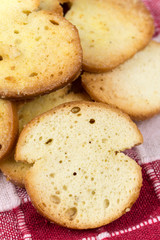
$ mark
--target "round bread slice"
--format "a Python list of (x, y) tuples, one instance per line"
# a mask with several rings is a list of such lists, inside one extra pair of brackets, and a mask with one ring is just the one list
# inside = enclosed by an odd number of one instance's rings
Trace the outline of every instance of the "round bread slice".
[(83, 50), (83, 66), (84, 70), (92, 72), (103, 72), (114, 68), (126, 60), (131, 57), (138, 51), (146, 46), (150, 40), (152, 36), (154, 31), (153, 20), (151, 15), (140, 0), (100, 0), (74, 0), (71, 8), (67, 13), (65, 17), (78, 28), (80, 36), (82, 46)]
[[(7, 0), (2, 0), (0, 3), (0, 32), (1, 36), (0, 53), (0, 96), (4, 98), (11, 98), (15, 99), (20, 98), (25, 98), (38, 95), (44, 93), (46, 93), (64, 86), (69, 82), (73, 81), (80, 74), (82, 59), (82, 50), (77, 29), (63, 17), (53, 12), (43, 11), (38, 11), (39, 1), (28, 1), (27, 4), (22, 1), (15, 0), (11, 1)], [(32, 5), (28, 3), (31, 2)]]
[[(31, 101), (25, 103), (20, 106), (19, 109), (18, 113), (19, 117), (19, 132), (21, 132), (25, 125), (34, 118), (39, 115), (53, 108), (54, 107), (66, 102), (75, 101), (85, 100), (89, 100), (89, 97), (82, 92), (79, 92), (75, 93), (71, 90), (71, 86), (67, 86), (63, 88), (52, 93), (41, 96), (38, 97)], [(24, 187), (24, 178), (26, 173), (30, 167), (31, 165), (26, 163), (18, 162), (17, 163), (14, 159), (14, 153), (12, 153), (9, 157), (5, 158), (3, 162), (0, 162), (0, 168), (4, 175), (12, 182), (16, 185), (21, 186), (19, 187)]]
[(118, 218), (128, 210), (139, 196), (142, 180), (141, 169), (136, 162), (121, 152), (138, 144), (142, 143), (142, 137), (136, 125), (131, 121), (129, 117), (118, 110), (113, 109), (106, 105), (101, 103), (83, 102), (73, 102), (61, 105), (31, 121), (22, 131), (18, 141), (15, 157), (17, 161), (22, 161), (33, 165), (27, 173), (25, 179), (25, 186), (33, 204), (38, 211), (44, 216), (51, 221), (66, 227), (80, 229), (96, 228), (106, 224)]
[(160, 43), (152, 41), (144, 50), (136, 54), (134, 57), (112, 71), (101, 74), (84, 73), (82, 77), (82, 82), (83, 86), (90, 96), (95, 100), (109, 104), (114, 106), (122, 110), (131, 116), (135, 120), (143, 120), (152, 116), (160, 112), (160, 47)]
[(39, 9), (51, 11), (53, 11), (61, 15), (62, 17), (63, 15), (63, 9), (60, 5), (59, 1), (57, 0), (40, 0), (40, 2)]
[(14, 146), (17, 139), (18, 129), (18, 121), (17, 110), (15, 105), (9, 101), (0, 99), (0, 160), (1, 160), (9, 154), (12, 150)]

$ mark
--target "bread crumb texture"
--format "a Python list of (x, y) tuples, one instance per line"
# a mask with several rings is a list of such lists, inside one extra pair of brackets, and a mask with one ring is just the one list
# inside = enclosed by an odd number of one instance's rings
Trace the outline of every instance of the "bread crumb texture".
[(74, 0), (70, 9), (67, 13), (65, 17), (78, 28), (82, 45), (83, 51), (83, 66), (84, 70), (94, 72), (100, 72), (115, 68), (118, 65), (134, 55), (137, 51), (145, 47), (148, 43), (152, 37), (154, 30), (153, 20), (149, 12), (141, 1), (137, 0), (86, 0)]
[(117, 107), (131, 116), (134, 120), (143, 120), (152, 116), (160, 112), (160, 51), (160, 43), (155, 42), (151, 41), (149, 45), (143, 50), (139, 52), (131, 59), (126, 62), (115, 69), (111, 71), (101, 74), (96, 74), (84, 73), (82, 77), (82, 82), (83, 86), (90, 96), (95, 100), (103, 102)]
[[(19, 133), (20, 133), (26, 124), (34, 118), (39, 115), (63, 103), (73, 101), (88, 100), (88, 98), (82, 93), (75, 93), (71, 91), (71, 85), (67, 85), (67, 86), (63, 88), (52, 93), (37, 97), (33, 100), (31, 101), (27, 101), (19, 106), (18, 117), (19, 115)], [(26, 173), (31, 166), (30, 164), (21, 162), (16, 162), (14, 158), (14, 153), (12, 153), (9, 157), (5, 158), (3, 162), (0, 162), (0, 168), (4, 175), (6, 175), (8, 179), (14, 183), (15, 184), (21, 187), (24, 187), (24, 178)]]
[(103, 104), (87, 102), (73, 102), (58, 107), (44, 114), (30, 122), (22, 132), (17, 145), (16, 154), (16, 160), (23, 161), (34, 164), (27, 173), (25, 180), (25, 186), (33, 204), (40, 213), (51, 221), (70, 228), (85, 229), (98, 227), (106, 224), (116, 219), (126, 212), (126, 209), (130, 208), (138, 197), (142, 183), (141, 169), (134, 160), (120, 152), (142, 142), (142, 136), (134, 123), (124, 114)]
[(58, 88), (62, 87), (69, 82), (74, 80), (76, 76), (80, 73), (82, 57), (82, 52), (78, 33), (75, 27), (60, 15), (53, 12), (43, 11), (39, 11), (39, 1), (33, 0), (26, 1), (14, 0), (11, 1), (7, 0), (2, 0), (0, 3), (0, 32), (1, 36), (0, 45), (0, 96), (6, 98), (19, 98), (38, 95), (38, 94), (51, 91)]

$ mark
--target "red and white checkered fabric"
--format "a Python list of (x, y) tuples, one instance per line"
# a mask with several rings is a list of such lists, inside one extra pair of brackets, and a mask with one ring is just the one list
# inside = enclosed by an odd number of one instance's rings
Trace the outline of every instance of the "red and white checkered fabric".
[[(10, 240), (14, 239), (21, 240), (21, 239), (26, 240), (52, 239), (57, 240), (102, 240), (109, 239), (114, 240), (118, 239), (129, 240), (156, 240), (160, 239), (160, 115), (154, 116), (154, 118), (138, 123), (138, 125), (144, 137), (144, 142), (142, 145), (127, 151), (127, 154), (137, 161), (142, 166), (143, 178), (143, 185), (139, 199), (137, 201), (132, 208), (132, 210), (114, 222), (98, 229), (81, 231), (67, 229), (46, 221), (43, 217), (38, 214), (31, 204), (28, 196), (25, 190), (21, 189), (6, 181), (5, 177), (0, 172), (0, 240)], [(155, 22), (156, 29), (155, 36), (156, 40), (160, 41), (160, 0), (144, 0), (146, 5), (153, 15)]]

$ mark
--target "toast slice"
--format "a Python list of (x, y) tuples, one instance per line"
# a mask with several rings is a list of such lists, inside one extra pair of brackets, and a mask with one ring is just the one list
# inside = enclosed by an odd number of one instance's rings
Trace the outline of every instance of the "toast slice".
[(66, 18), (78, 28), (80, 36), (82, 46), (83, 50), (83, 66), (84, 70), (92, 72), (103, 72), (114, 68), (126, 60), (130, 58), (138, 51), (146, 46), (152, 37), (154, 30), (153, 20), (150, 14), (144, 5), (140, 0), (96, 0), (74, 0), (70, 9), (65, 16)]
[(136, 126), (127, 115), (102, 103), (84, 102), (74, 102), (61, 105), (41, 115), (30, 122), (22, 131), (17, 144), (15, 157), (17, 161), (26, 162), (33, 165), (27, 173), (25, 179), (25, 186), (33, 204), (38, 211), (45, 217), (51, 221), (63, 226), (76, 229), (84, 229), (100, 227), (118, 218), (128, 210), (139, 196), (142, 180), (141, 169), (136, 162), (121, 152), (138, 144), (142, 143), (142, 136)]
[[(19, 119), (19, 133), (21, 132), (25, 125), (37, 116), (53, 108), (54, 107), (66, 102), (84, 100), (89, 100), (89, 97), (82, 92), (78, 92), (74, 93), (72, 90), (72, 86), (67, 86), (62, 89), (56, 91), (52, 93), (42, 96), (40, 96), (31, 101), (25, 102), (24, 104), (20, 105), (18, 113)], [(5, 158), (3, 162), (0, 162), (0, 168), (4, 175), (12, 182), (16, 185), (21, 186), (19, 187), (24, 187), (24, 177), (26, 173), (31, 166), (30, 164), (20, 162), (16, 162), (14, 159), (14, 153), (12, 153), (9, 157)]]
[(0, 161), (7, 156), (8, 156), (13, 149), (17, 139), (18, 133), (18, 119), (17, 110), (15, 104), (14, 104), (9, 101), (0, 99)]
[(3, 0), (0, 3), (0, 32), (1, 36), (0, 53), (0, 97), (16, 99), (29, 98), (40, 94), (47, 93), (62, 87), (75, 80), (80, 73), (82, 60), (82, 50), (77, 29), (63, 17), (53, 12), (43, 11), (38, 11), (39, 1), (33, 0), (25, 1), (11, 0), (13, 1)]
[(130, 115), (132, 119), (137, 120), (143, 120), (152, 116), (160, 112), (160, 47), (160, 43), (152, 41), (145, 49), (137, 53), (134, 57), (115, 69), (111, 71), (101, 74), (84, 73), (82, 77), (82, 84), (85, 89), (91, 97), (92, 99), (109, 104), (118, 108)]

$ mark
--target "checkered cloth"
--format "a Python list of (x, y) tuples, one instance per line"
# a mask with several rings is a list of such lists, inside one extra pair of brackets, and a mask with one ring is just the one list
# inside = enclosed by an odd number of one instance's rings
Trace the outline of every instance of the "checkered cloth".
[[(127, 213), (117, 220), (112, 223), (98, 229), (81, 231), (67, 229), (49, 222), (39, 215), (33, 207), (25, 190), (14, 186), (13, 184), (7, 181), (4, 176), (0, 172), (0, 240), (10, 240), (14, 239), (21, 240), (21, 239), (26, 240), (52, 239), (57, 240), (100, 240), (109, 239), (114, 240), (118, 239), (141, 240), (156, 240), (160, 239), (160, 173), (160, 115), (158, 115), (153, 118), (139, 123), (137, 124), (144, 137), (144, 142), (142, 145), (127, 151), (127, 154), (134, 159), (141, 165), (143, 174), (143, 185), (140, 196), (137, 201), (133, 206), (131, 211)], [(153, 15), (155, 22), (156, 30), (155, 35), (155, 39), (160, 41), (160, 0), (144, 0), (146, 5)]]

